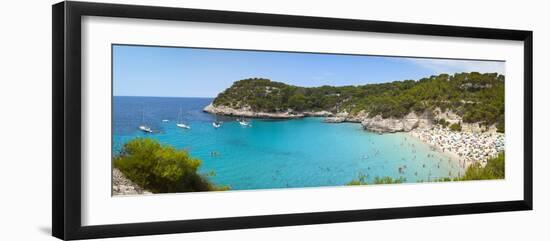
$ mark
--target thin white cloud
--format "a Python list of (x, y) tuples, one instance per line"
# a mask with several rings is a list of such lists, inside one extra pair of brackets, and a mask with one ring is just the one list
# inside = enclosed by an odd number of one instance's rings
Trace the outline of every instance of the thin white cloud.
[(505, 63), (497, 61), (483, 61), (461, 60), (439, 59), (429, 59), (411, 58), (407, 60), (416, 64), (420, 66), (431, 70), (438, 74), (446, 73), (450, 74), (462, 72), (498, 73), (501, 74), (505, 74)]

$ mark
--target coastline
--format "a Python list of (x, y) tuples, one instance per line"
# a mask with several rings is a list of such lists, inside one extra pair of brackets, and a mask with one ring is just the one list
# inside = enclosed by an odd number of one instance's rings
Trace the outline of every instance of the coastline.
[(295, 112), (291, 111), (281, 112), (257, 112), (253, 111), (249, 108), (235, 109), (230, 107), (222, 106), (215, 106), (211, 103), (202, 109), (203, 111), (211, 114), (223, 115), (228, 116), (234, 116), (248, 118), (254, 118), (277, 119), (293, 119), (307, 117), (331, 117), (335, 115), (328, 111), (324, 111), (310, 112), (306, 111), (302, 112)]
[[(162, 122), (166, 114), (170, 114), (182, 104), (179, 100), (168, 100), (158, 104), (160, 108), (172, 107), (161, 113), (155, 120), (166, 131), (165, 135), (154, 135), (158, 140), (178, 148), (187, 148), (191, 140), (202, 140), (194, 143), (201, 147), (195, 149), (193, 156), (203, 161), (207, 170), (214, 170), (219, 173), (218, 179), (212, 179), (217, 183), (229, 183), (238, 190), (293, 187), (313, 185), (325, 185), (330, 186), (340, 183), (347, 183), (361, 173), (366, 173), (370, 178), (387, 176), (393, 178), (406, 177), (407, 182), (427, 181), (431, 178), (461, 177), (465, 174), (464, 166), (458, 166), (461, 160), (457, 153), (453, 151), (431, 148), (427, 139), (412, 138), (413, 134), (425, 132), (425, 136), (436, 136), (433, 127), (440, 126), (436, 120), (429, 124), (429, 128), (417, 127), (412, 131), (399, 131), (403, 133), (377, 135), (374, 131), (362, 129), (361, 123), (335, 125), (322, 122), (326, 117), (307, 117), (303, 119), (289, 119), (289, 121), (251, 121), (254, 127), (244, 128), (235, 121), (235, 117), (230, 118), (216, 117), (202, 110), (210, 104), (209, 100), (200, 102), (193, 107), (193, 116), (189, 116), (186, 120), (194, 128), (190, 130), (182, 130), (176, 126), (174, 122)], [(136, 187), (113, 187), (123, 192), (119, 193), (113, 190), (114, 195), (137, 195)], [(274, 162), (263, 162), (260, 166), (257, 161), (258, 154), (264, 154), (264, 150), (274, 153), (270, 158)], [(314, 173), (315, 179), (300, 179), (303, 175), (294, 173), (295, 169), (303, 170), (307, 173)], [(218, 119), (224, 120), (222, 128), (213, 128), (211, 122)], [(134, 127), (132, 136), (153, 136), (139, 132)], [(244, 181), (237, 177), (245, 173), (252, 181)], [(122, 143), (131, 137), (122, 136), (114, 139)], [(226, 143), (231, 144), (231, 149), (218, 149)], [(212, 155), (212, 151), (219, 151), (220, 155)], [(226, 165), (234, 161), (240, 165)], [(241, 153), (242, 155), (232, 155), (228, 153)], [(404, 120), (403, 116), (393, 120)], [(303, 151), (308, 156), (300, 156)], [(202, 146), (212, 147), (204, 150)], [(436, 148), (438, 143), (431, 143)], [(335, 113), (336, 117), (343, 117)], [(463, 128), (465, 132), (471, 131)], [(117, 182), (112, 183), (117, 186)]]
[(309, 117), (325, 117), (325, 123), (360, 123), (369, 115), (362, 111), (355, 115), (352, 115), (346, 112), (333, 113), (325, 110), (319, 111), (302, 111), (298, 112), (290, 110), (283, 112), (257, 112), (253, 111), (248, 107), (237, 109), (225, 106), (214, 106), (212, 102), (203, 108), (203, 112), (218, 115), (230, 116), (247, 118), (266, 119), (293, 119)]
[[(495, 157), (504, 150), (504, 134), (496, 132), (496, 127), (492, 126), (485, 128), (480, 127), (477, 123), (463, 123), (461, 117), (451, 112), (441, 112), (441, 110), (434, 111), (436, 114), (430, 118), (428, 113), (424, 113), (420, 115), (412, 112), (401, 118), (383, 118), (379, 115), (371, 117), (366, 112), (362, 111), (353, 115), (346, 112), (342, 112), (334, 114), (328, 111), (310, 112), (295, 112), (291, 111), (274, 113), (260, 112), (255, 112), (248, 108), (236, 109), (224, 106), (215, 106), (211, 103), (202, 110), (204, 111), (213, 114), (250, 118), (291, 119), (307, 117), (325, 117), (325, 123), (341, 123), (345, 122), (356, 123), (360, 123), (366, 131), (374, 132), (380, 134), (402, 132), (421, 141), (440, 153), (441, 153), (456, 161), (462, 169), (466, 169), (472, 164), (477, 162), (484, 166), (486, 165), (488, 159)], [(434, 123), (432, 119), (444, 119), (451, 123), (462, 123), (463, 126), (462, 131), (456, 132), (452, 131), (448, 128)]]

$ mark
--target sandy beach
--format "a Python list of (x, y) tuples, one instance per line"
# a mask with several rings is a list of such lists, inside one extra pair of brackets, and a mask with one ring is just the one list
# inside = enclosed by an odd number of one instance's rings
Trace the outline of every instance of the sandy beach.
[(446, 154), (458, 161), (461, 167), (465, 168), (474, 163), (479, 162), (482, 166), (486, 165), (488, 159), (495, 157), (501, 152), (504, 151), (504, 134), (489, 131), (480, 133), (470, 132), (455, 132), (443, 127), (435, 127), (427, 129), (416, 129), (407, 133), (410, 135), (417, 138), (431, 146), (436, 150)]

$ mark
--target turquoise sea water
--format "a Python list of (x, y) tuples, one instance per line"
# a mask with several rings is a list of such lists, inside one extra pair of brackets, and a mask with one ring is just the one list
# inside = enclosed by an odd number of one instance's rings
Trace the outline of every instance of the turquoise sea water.
[[(243, 127), (232, 118), (216, 116), (202, 112), (202, 108), (210, 103), (213, 99), (201, 98), (113, 97), (113, 153), (116, 153), (125, 142), (134, 138), (146, 136), (157, 139), (162, 143), (188, 150), (193, 157), (200, 159), (203, 163), (200, 171), (206, 173), (213, 171), (217, 174), (210, 179), (216, 184), (229, 186), (234, 190), (298, 187), (337, 186), (344, 185), (357, 177), (361, 173), (367, 176), (368, 183), (376, 177), (389, 176), (395, 178), (405, 177), (407, 182), (427, 181), (442, 177), (456, 177), (464, 172), (456, 162), (437, 152), (430, 150), (429, 146), (403, 133), (387, 134), (378, 134), (364, 131), (359, 123), (346, 123), (332, 124), (324, 123), (322, 118), (308, 118), (289, 120), (251, 120), (252, 127)], [(191, 126), (190, 130), (182, 129), (175, 126), (181, 108), (185, 122)], [(137, 129), (142, 120), (159, 133), (149, 134), (141, 132)], [(212, 128), (212, 122), (217, 119), (225, 122), (219, 129)], [(213, 151), (220, 155), (212, 155)]]

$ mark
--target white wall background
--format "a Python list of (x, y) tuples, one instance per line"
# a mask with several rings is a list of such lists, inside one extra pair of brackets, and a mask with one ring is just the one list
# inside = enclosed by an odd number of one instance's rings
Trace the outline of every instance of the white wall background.
[[(178, 6), (196, 8), (305, 15), (455, 25), (534, 30), (534, 40), (534, 211), (393, 220), (229, 231), (123, 238), (115, 240), (253, 240), (333, 240), (337, 239), (390, 240), (420, 239), (425, 240), (547, 240), (550, 236), (547, 230), (550, 217), (550, 197), (547, 174), (550, 169), (550, 161), (544, 153), (546, 141), (550, 131), (545, 122), (550, 118), (550, 93), (550, 84), (547, 79), (548, 54), (550, 54), (550, 23), (547, 13), (549, 8), (544, 1), (520, 1), (508, 2), (500, 0), (475, 1), (471, 0), (454, 1), (422, 0), (409, 1), (405, 0), (365, 1), (276, 0), (265, 1), (243, 0), (180, 0), (111, 0), (111, 2)], [(0, 10), (0, 124), (2, 129), (0, 139), (0, 185), (2, 195), (0, 199), (0, 240), (55, 240), (50, 235), (51, 225), (51, 6), (56, 1), (33, 0), (4, 2)]]

